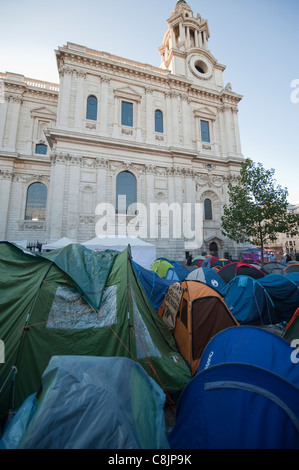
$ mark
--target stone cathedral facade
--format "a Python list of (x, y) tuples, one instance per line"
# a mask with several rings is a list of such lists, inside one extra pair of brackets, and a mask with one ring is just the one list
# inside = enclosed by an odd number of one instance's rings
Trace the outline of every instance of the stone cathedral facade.
[[(199, 14), (195, 17), (189, 5), (183, 0), (179, 0), (167, 21), (167, 28), (160, 47), (161, 67), (154, 67), (69, 42), (55, 51), (60, 80), (58, 84), (43, 82), (12, 73), (0, 73), (1, 104), (0, 111), (0, 240), (52, 242), (65, 236), (76, 242), (82, 242), (96, 236), (95, 229), (99, 217), (96, 213), (96, 205), (105, 202), (116, 208), (116, 221), (130, 221), (138, 212), (129, 212), (128, 203), (138, 202), (147, 207), (154, 203), (203, 205), (203, 228), (202, 245), (192, 251), (192, 243), (188, 245), (184, 236), (174, 238), (171, 229), (169, 238), (151, 238), (149, 231), (143, 239), (157, 245), (157, 256), (184, 259), (189, 246), (194, 255), (212, 251), (221, 257), (226, 255), (236, 256), (237, 246), (221, 234), (221, 218), (223, 207), (227, 202), (227, 184), (238, 180), (242, 157), (238, 121), (238, 104), (242, 97), (234, 92), (229, 83), (224, 87), (222, 75), (225, 67), (216, 60), (209, 49), (209, 25)], [(119, 195), (126, 195), (125, 216), (118, 208)], [(161, 227), (164, 223), (163, 215), (156, 221)]]

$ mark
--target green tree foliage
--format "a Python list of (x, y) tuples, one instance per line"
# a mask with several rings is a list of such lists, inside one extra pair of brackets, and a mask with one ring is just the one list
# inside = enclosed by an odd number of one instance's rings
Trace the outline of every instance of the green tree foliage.
[(288, 194), (287, 189), (278, 185), (273, 177), (275, 172), (273, 169), (265, 170), (261, 163), (254, 163), (251, 159), (246, 159), (242, 165), (240, 173), (241, 178), (239, 184), (235, 185), (231, 184), (228, 185), (229, 204), (224, 206), (224, 211), (221, 219), (222, 223), (222, 233), (238, 243), (250, 242), (263, 251), (265, 245), (276, 240), (278, 234), (287, 232), (293, 235), (299, 232), (299, 215), (289, 213), (287, 209), (289, 204), (287, 200)]

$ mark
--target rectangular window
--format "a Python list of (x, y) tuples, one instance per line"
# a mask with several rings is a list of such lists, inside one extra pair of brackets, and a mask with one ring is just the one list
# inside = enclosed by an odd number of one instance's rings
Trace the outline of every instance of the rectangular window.
[(122, 101), (121, 112), (121, 124), (127, 126), (133, 127), (133, 103)]
[(204, 142), (210, 142), (210, 141), (209, 122), (201, 120), (200, 122), (201, 128), (201, 140)]

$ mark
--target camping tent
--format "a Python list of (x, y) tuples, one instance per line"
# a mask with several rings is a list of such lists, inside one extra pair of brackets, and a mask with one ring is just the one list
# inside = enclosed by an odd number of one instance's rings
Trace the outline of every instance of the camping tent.
[(234, 262), (227, 264), (220, 269), (218, 273), (227, 283), (231, 281), (235, 276), (242, 275), (246, 275), (251, 277), (257, 279), (264, 277), (265, 275), (261, 270), (249, 264), (241, 262)]
[(295, 263), (293, 262), (284, 267), (282, 274), (286, 275), (288, 274), (295, 273), (299, 273), (299, 263)]
[(278, 323), (279, 319), (277, 315), (271, 298), (264, 287), (256, 280), (249, 276), (244, 276), (240, 275), (232, 279), (226, 287), (226, 291), (223, 297), (232, 314), (240, 324), (255, 325), (266, 325)]
[(211, 268), (212, 268), (218, 271), (220, 269), (227, 264), (231, 263), (230, 262), (229, 260), (225, 259), (218, 259), (218, 260), (214, 262), (211, 266)]
[(199, 255), (195, 256), (193, 259), (192, 257), (191, 265), (193, 266), (197, 266), (198, 262), (205, 260), (205, 256), (202, 255)]
[(252, 326), (241, 326), (237, 328), (228, 328), (220, 332), (211, 339), (205, 349), (196, 375), (186, 387), (178, 403), (176, 423), (169, 437), (171, 448), (206, 449), (210, 448), (241, 449), (270, 449), (299, 448), (299, 378), (296, 365), (290, 361), (290, 349), (288, 343), (280, 337), (264, 329)]
[(261, 270), (265, 275), (270, 274), (282, 274), (283, 271), (286, 266), (283, 264), (276, 261), (271, 261), (273, 262), (265, 263), (261, 268)]
[(6, 243), (0, 243), (0, 325), (1, 337), (5, 345), (5, 362), (0, 369), (0, 388), (3, 388), (0, 404), (0, 415), (8, 409), (19, 407), (27, 396), (36, 392), (39, 388), (42, 374), (52, 355), (119, 356), (130, 357), (137, 362), (170, 393), (177, 393), (190, 380), (190, 372), (185, 362), (178, 352), (173, 336), (150, 304), (142, 287), (137, 281), (132, 267), (129, 248), (119, 254), (112, 251), (96, 253), (78, 244), (69, 245), (63, 249), (43, 254), (26, 253), (13, 245)]
[(45, 244), (42, 245), (42, 251), (49, 251), (59, 249), (69, 245), (70, 244), (74, 243), (75, 242), (67, 237), (62, 237), (62, 238), (53, 243)]
[(151, 270), (146, 269), (134, 262), (132, 263), (136, 275), (137, 280), (141, 282), (142, 286), (145, 291), (148, 298), (155, 310), (158, 311), (162, 304), (168, 289), (176, 280), (170, 279), (162, 278), (155, 272)]
[(155, 245), (146, 242), (137, 237), (112, 237), (106, 236), (108, 237), (96, 237), (92, 239), (82, 243), (82, 245), (94, 251), (102, 251), (110, 249), (115, 251), (122, 252), (130, 245), (132, 257), (135, 262), (148, 269), (156, 258), (156, 249)]
[(176, 283), (169, 287), (167, 294), (159, 312), (159, 314), (168, 326), (173, 328), (173, 334), (182, 355), (190, 365), (192, 374), (194, 375), (198, 367), (203, 350), (210, 339), (218, 332), (225, 328), (239, 324), (231, 314), (222, 297), (218, 292), (207, 285), (198, 281), (186, 281), (180, 283)]
[(280, 322), (289, 321), (297, 308), (299, 304), (299, 273), (292, 273), (287, 275), (275, 274), (270, 274), (258, 280), (258, 281), (268, 293), (272, 300)]
[(166, 279), (171, 280), (178, 281), (185, 280), (189, 273), (189, 271), (186, 267), (182, 266), (175, 266), (173, 267), (172, 267), (167, 270)]
[(256, 326), (242, 325), (238, 328), (229, 328), (220, 332), (212, 338), (206, 347), (203, 353), (201, 362), (197, 374), (205, 369), (223, 363), (242, 363), (262, 368), (278, 375), (284, 379), (299, 387), (299, 374), (296, 366), (290, 359), (290, 348), (288, 343), (280, 336), (267, 329), (264, 329)]
[(225, 292), (227, 285), (225, 281), (218, 275), (216, 271), (211, 268), (209, 268), (199, 267), (189, 273), (186, 279), (187, 280), (196, 280), (206, 284), (213, 288), (218, 292), (223, 295)]
[(164, 259), (156, 259), (152, 264), (150, 267), (151, 270), (157, 273), (160, 277), (165, 278), (166, 278), (168, 270), (174, 268), (173, 264), (172, 264), (168, 261)]
[(213, 256), (207, 255), (203, 261), (200, 265), (200, 267), (208, 267), (208, 268), (212, 267), (213, 264), (217, 262), (219, 258), (217, 256)]
[[(292, 343), (293, 340), (297, 340), (295, 345), (293, 346), (297, 348), (298, 348), (299, 344), (299, 307), (298, 307), (295, 312), (288, 324), (287, 324), (283, 337), (287, 342)], [(298, 355), (298, 351), (297, 354), (296, 361), (299, 362)]]
[(275, 374), (252, 365), (236, 363), (223, 363), (204, 370), (193, 378), (184, 390), (178, 404), (175, 424), (168, 438), (171, 449), (299, 449), (299, 388)]
[(152, 380), (136, 362), (128, 358), (117, 357), (53, 356), (42, 376), (42, 390), (28, 397), (9, 424), (0, 442), (0, 448), (11, 449), (153, 449), (169, 448), (166, 433), (164, 411), (165, 395), (157, 383)]

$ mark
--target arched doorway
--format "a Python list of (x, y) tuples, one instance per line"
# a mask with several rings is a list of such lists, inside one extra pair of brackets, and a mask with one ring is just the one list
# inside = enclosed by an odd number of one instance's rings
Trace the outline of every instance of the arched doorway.
[(211, 242), (209, 245), (209, 252), (215, 256), (219, 257), (218, 256), (218, 246), (216, 242)]

